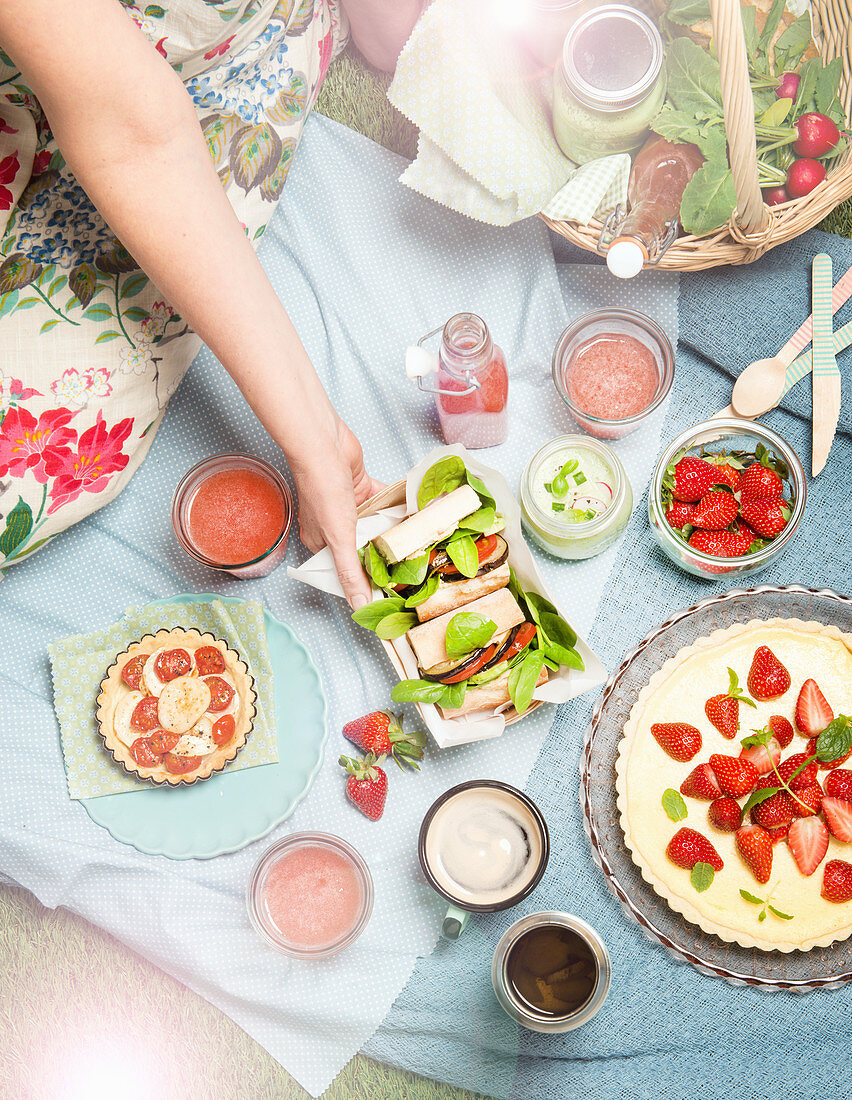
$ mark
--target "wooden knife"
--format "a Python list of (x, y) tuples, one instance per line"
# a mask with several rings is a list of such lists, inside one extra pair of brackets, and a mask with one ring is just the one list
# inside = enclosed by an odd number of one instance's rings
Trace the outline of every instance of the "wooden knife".
[(814, 258), (812, 273), (813, 341), (813, 364), (812, 371), (813, 393), (812, 454), (812, 476), (817, 476), (825, 466), (834, 438), (839, 415), (841, 398), (841, 381), (834, 350), (832, 301), (832, 262), (830, 256), (821, 253)]

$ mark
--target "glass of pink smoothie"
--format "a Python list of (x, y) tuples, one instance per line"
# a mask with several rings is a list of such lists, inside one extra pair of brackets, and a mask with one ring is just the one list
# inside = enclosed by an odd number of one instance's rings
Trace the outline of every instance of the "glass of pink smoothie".
[(553, 379), (559, 394), (577, 424), (588, 433), (599, 438), (617, 439), (636, 429), (659, 406), (670, 391), (674, 375), (674, 354), (670, 341), (660, 326), (650, 318), (636, 311), (612, 308), (593, 311), (578, 318), (562, 332), (555, 349), (552, 364)]
[(172, 507), (172, 521), (176, 536), (183, 549), (199, 563), (244, 579), (252, 579), (268, 575), (285, 556), (293, 512), (293, 502), (288, 486), (276, 469), (265, 462), (245, 454), (229, 453), (205, 459), (189, 470), (177, 486)]
[(370, 871), (360, 854), (344, 840), (331, 834), (301, 831), (275, 843), (262, 855), (253, 869), (248, 888), (248, 909), (250, 918), (257, 931), (276, 949), (294, 958), (305, 959), (326, 958), (346, 948), (361, 934), (371, 915), (374, 895)]

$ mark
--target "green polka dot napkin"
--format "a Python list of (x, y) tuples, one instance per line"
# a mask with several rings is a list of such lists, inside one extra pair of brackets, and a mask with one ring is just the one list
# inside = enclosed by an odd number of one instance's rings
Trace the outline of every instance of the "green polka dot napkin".
[(129, 776), (104, 747), (95, 719), (100, 683), (117, 655), (144, 635), (170, 627), (196, 628), (224, 640), (245, 659), (255, 680), (257, 715), (248, 742), (227, 769), (232, 770), (277, 762), (278, 755), (273, 696), (273, 671), (268, 651), (262, 604), (258, 600), (226, 605), (218, 600), (206, 603), (154, 605), (128, 610), (124, 618), (110, 627), (85, 635), (77, 635), (58, 641), (49, 647), (55, 703), (70, 797), (74, 799), (151, 789), (151, 784)]
[(402, 53), (387, 95), (394, 106), (420, 129), (417, 157), (399, 178), (412, 189), (460, 213), (492, 225), (508, 225), (542, 211), (553, 217), (586, 222), (625, 201), (631, 159), (625, 154), (602, 158), (579, 168), (564, 156), (554, 137), (551, 122), (551, 80), (519, 45), (511, 30), (501, 24), (501, 13), (511, 12), (511, 5), (493, 0), (435, 0), (419, 20)]

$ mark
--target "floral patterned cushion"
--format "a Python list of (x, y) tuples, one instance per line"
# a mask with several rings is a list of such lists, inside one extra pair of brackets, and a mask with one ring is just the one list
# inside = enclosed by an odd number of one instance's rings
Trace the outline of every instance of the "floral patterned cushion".
[[(22, 560), (67, 527), (115, 497), (144, 458), (168, 402), (201, 344), (117, 241), (67, 167), (37, 103), (9, 58), (0, 51), (0, 333), (6, 353), (0, 365), (0, 568)], [(131, 19), (184, 78), (221, 180), (252, 242), (260, 238), (283, 188), (304, 123), (331, 58), (344, 40), (335, 0), (186, 0), (142, 6), (122, 1)]]

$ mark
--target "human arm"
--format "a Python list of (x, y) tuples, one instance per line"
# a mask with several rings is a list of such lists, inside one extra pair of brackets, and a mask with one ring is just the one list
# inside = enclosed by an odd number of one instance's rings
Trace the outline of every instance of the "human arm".
[(369, 64), (383, 71), (392, 72), (395, 68), (398, 57), (425, 5), (428, 0), (343, 0), (343, 8), (349, 23), (351, 39)]
[(347, 597), (370, 597), (355, 549), (355, 508), (375, 487), (364, 470), (360, 446), (336, 414), (283, 307), (270, 284), (224, 192), (208, 152), (191, 100), (177, 75), (133, 23), (116, 0), (4, 0), (0, 5), (0, 40), (41, 103), (65, 159), (104, 219), (158, 288), (223, 363), (270, 434), (283, 449), (298, 486), (302, 539), (312, 551), (329, 544)]

